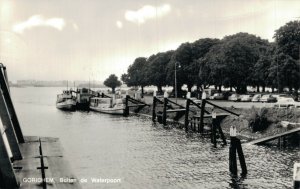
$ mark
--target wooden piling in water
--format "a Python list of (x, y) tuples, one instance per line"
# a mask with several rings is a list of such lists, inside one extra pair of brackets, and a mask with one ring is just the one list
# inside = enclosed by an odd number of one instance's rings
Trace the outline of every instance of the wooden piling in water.
[(129, 95), (126, 95), (125, 100), (125, 105), (124, 116), (129, 116), (129, 106), (128, 105)]
[(188, 132), (188, 128), (189, 120), (188, 121), (189, 117), (189, 113), (190, 101), (192, 100), (188, 99), (186, 101), (186, 105), (185, 120), (185, 132)]
[(229, 170), (232, 175), (237, 176), (237, 168), (236, 153), (236, 148), (234, 144), (234, 137), (232, 137), (230, 138), (231, 142), (229, 149)]
[(201, 101), (201, 107), (200, 118), (200, 122), (198, 130), (198, 132), (203, 133), (203, 129), (204, 125), (203, 122), (204, 118), (205, 108), (206, 101), (207, 100), (203, 99)]
[(167, 114), (167, 110), (168, 98), (166, 97), (164, 97), (163, 111), (162, 120), (163, 125), (166, 125)]
[(230, 130), (230, 140), (231, 142), (229, 150), (229, 169), (231, 174), (235, 176), (237, 176), (237, 166), (236, 151), (237, 153), (239, 158), (240, 164), (242, 171), (241, 175), (244, 176), (247, 174), (247, 169), (245, 160), (240, 140), (237, 138), (236, 137), (236, 129), (235, 127), (231, 127)]
[(153, 96), (152, 112), (152, 121), (154, 122), (156, 118), (156, 104), (157, 100), (156, 102), (156, 96)]

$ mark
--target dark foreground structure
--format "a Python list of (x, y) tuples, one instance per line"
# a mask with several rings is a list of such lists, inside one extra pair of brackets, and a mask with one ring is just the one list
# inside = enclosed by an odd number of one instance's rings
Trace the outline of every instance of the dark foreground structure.
[(59, 140), (57, 138), (41, 137), (34, 136), (30, 137), (24, 137), (11, 99), (5, 66), (0, 63), (0, 114), (2, 125), (0, 139), (0, 189), (9, 189), (26, 188), (31, 189), (38, 188), (36, 189), (55, 188), (73, 188), (71, 189), (81, 188), (78, 181), (70, 170), (68, 163), (64, 158)]

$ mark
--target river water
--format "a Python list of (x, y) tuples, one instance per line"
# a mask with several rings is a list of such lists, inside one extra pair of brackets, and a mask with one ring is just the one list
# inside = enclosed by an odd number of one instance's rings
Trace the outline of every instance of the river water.
[[(26, 87), (28, 88), (11, 88), (13, 101), (25, 136), (26, 135), (59, 137), (64, 148), (65, 155), (71, 164), (72, 169), (79, 179), (87, 179), (87, 183), (82, 183), (82, 187), (87, 189), (100, 188), (113, 188), (136, 189), (148, 188), (159, 189), (171, 189), (180, 188), (184, 189), (201, 188), (245, 188), (249, 189), (256, 188), (292, 188), (292, 169), (294, 162), (300, 161), (299, 149), (289, 149), (281, 150), (269, 147), (245, 146), (244, 151), (249, 173), (246, 178), (237, 181), (232, 179), (229, 174), (228, 162), (229, 146), (213, 148), (208, 139), (204, 139), (196, 135), (190, 136), (185, 134), (183, 130), (167, 128), (152, 123), (150, 119), (135, 116), (125, 117), (112, 116), (98, 113), (77, 111), (73, 112), (66, 112), (56, 109), (55, 105), (56, 95), (61, 92), (63, 88)], [(90, 178), (115, 179), (122, 179), (117, 183), (93, 183)]]

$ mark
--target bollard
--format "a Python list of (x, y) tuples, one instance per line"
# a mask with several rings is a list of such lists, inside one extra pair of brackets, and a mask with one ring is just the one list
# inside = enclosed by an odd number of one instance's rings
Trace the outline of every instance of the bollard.
[(293, 182), (294, 189), (300, 189), (300, 163), (295, 163), (294, 165), (293, 180), (294, 184)]

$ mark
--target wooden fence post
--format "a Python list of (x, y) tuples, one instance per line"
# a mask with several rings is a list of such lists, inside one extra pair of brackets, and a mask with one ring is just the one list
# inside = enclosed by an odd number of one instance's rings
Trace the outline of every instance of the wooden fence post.
[(214, 147), (217, 147), (216, 130), (217, 126), (216, 120), (217, 122), (216, 117), (216, 112), (212, 111), (212, 121), (211, 136), (211, 141), (214, 145)]
[(129, 108), (128, 103), (129, 95), (126, 95), (125, 102), (125, 107), (124, 116), (128, 116), (129, 114)]
[(156, 118), (156, 91), (154, 91), (153, 93), (153, 97), (152, 112), (152, 121), (154, 122)]
[(203, 127), (204, 127), (203, 123), (205, 108), (206, 101), (207, 100), (203, 99), (201, 101), (201, 105), (200, 120), (200, 126), (199, 124), (200, 128), (198, 128), (198, 131), (201, 133), (203, 133)]
[(167, 113), (167, 109), (168, 99), (168, 95), (166, 91), (164, 94), (164, 101), (163, 110), (163, 114), (162, 118), (163, 120), (162, 121), (163, 125), (166, 125)]
[(237, 169), (236, 152), (236, 129), (235, 127), (231, 127), (230, 130), (230, 141), (231, 141), (229, 149), (229, 169), (231, 174), (235, 176), (237, 176)]

